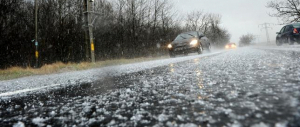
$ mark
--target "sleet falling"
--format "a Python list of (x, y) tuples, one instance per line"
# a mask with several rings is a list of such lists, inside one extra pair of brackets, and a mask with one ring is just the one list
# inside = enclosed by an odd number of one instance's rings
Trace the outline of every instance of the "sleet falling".
[(234, 126), (236, 127), (247, 126), (257, 127), (255, 126), (266, 127), (272, 126), (281, 127), (290, 126), (295, 127), (300, 126), (300, 66), (299, 51), (287, 49), (279, 50), (268, 48), (247, 47), (224, 51), (217, 53), (211, 53), (166, 59), (164, 64), (156, 66), (150, 61), (148, 67), (135, 71), (118, 71), (118, 74), (112, 74), (87, 83), (78, 83), (75, 85), (66, 85), (59, 88), (38, 92), (33, 92), (25, 95), (7, 96), (1, 96), (0, 111), (0, 125), (7, 126), (71, 126), (75, 125), (80, 126), (178, 126), (182, 127), (213, 126)]

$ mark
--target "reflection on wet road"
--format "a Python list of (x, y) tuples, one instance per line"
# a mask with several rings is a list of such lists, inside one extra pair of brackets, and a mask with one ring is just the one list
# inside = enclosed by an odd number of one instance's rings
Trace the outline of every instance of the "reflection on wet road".
[(45, 126), (47, 125), (56, 126), (71, 125), (86, 126), (200, 126), (291, 126), (300, 126), (299, 120), (300, 106), (299, 102), (300, 96), (300, 61), (299, 57), (294, 57), (293, 53), (249, 48), (244, 48), (230, 51), (217, 55), (205, 57), (201, 57), (184, 62), (169, 64), (169, 65), (114, 77), (108, 77), (93, 83), (80, 85), (53, 91), (38, 95), (30, 95), (24, 98), (15, 98), (9, 101), (1, 101), (0, 112), (0, 124), (6, 126), (16, 125), (20, 124)]

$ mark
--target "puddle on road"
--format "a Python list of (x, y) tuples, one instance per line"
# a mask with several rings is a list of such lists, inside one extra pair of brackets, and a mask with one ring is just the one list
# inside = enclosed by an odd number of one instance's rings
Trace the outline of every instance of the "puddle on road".
[(174, 73), (175, 69), (174, 68), (174, 64), (169, 64), (169, 71), (172, 73)]

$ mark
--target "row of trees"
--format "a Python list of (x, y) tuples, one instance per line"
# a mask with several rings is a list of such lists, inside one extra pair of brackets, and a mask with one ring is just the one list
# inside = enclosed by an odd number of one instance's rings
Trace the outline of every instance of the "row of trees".
[(115, 0), (108, 2), (102, 1), (106, 7), (100, 7), (96, 10), (106, 16), (100, 16), (97, 23), (95, 25), (95, 45), (98, 50), (96, 52), (96, 56), (101, 59), (105, 59), (123, 57), (128, 58), (152, 55), (160, 51), (158, 45), (164, 46), (181, 31), (179, 24), (174, 19), (174, 13), (171, 11), (172, 7), (168, 0), (153, 0), (149, 1), (141, 0)]
[[(45, 64), (60, 61), (66, 62), (70, 61), (74, 62), (78, 62), (82, 60), (83, 56), (82, 50), (85, 46), (84, 39), (84, 32), (82, 27), (84, 23), (83, 20), (83, 15), (82, 0), (75, 1), (69, 0), (39, 0), (38, 19), (38, 37), (40, 57), (41, 64)], [(0, 22), (0, 62), (0, 68), (6, 68), (12, 66), (20, 66), (25, 67), (34, 65), (35, 57), (35, 43), (32, 42), (35, 34), (34, 17), (34, 4), (32, 1), (22, 0), (0, 0), (0, 11), (1, 15)]]
[[(209, 37), (214, 45), (224, 45), (229, 41), (230, 35), (226, 29), (220, 27), (221, 15), (198, 12), (193, 12), (187, 15), (184, 19), (179, 19), (174, 10), (171, 1), (167, 0), (98, 0), (93, 2), (93, 11), (100, 14), (96, 19), (93, 25), (94, 27), (95, 51), (97, 60), (102, 60), (120, 58), (129, 58), (146, 56), (161, 55), (167, 52), (165, 46), (169, 43), (181, 32), (194, 30), (201, 31)], [(66, 62), (80, 62), (89, 60), (89, 50), (88, 35), (85, 31), (87, 27), (84, 17), (84, 0), (38, 0), (38, 37), (40, 57), (40, 65), (47, 64), (59, 61)], [(0, 0), (0, 38), (0, 68), (6, 68), (12, 66), (23, 66), (21, 67), (33, 66), (35, 47), (32, 41), (34, 38), (34, 2), (26, 0)]]

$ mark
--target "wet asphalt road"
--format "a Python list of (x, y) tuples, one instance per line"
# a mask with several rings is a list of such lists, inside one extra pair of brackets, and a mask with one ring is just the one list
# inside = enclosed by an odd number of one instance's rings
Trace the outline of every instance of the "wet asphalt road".
[(10, 100), (1, 100), (0, 107), (0, 125), (3, 126), (71, 126), (75, 125), (80, 126), (192, 126), (233, 126), (237, 127), (242, 126), (262, 127), (273, 126), (279, 127), (290, 126), (296, 127), (300, 126), (300, 52), (286, 50), (286, 51), (258, 48), (244, 48), (229, 51), (206, 57), (201, 57), (187, 61), (154, 68), (134, 73), (127, 74), (125, 73), (120, 76), (108, 77), (93, 83), (88, 83), (70, 87), (45, 93), (35, 94), (20, 98), (13, 98)]

